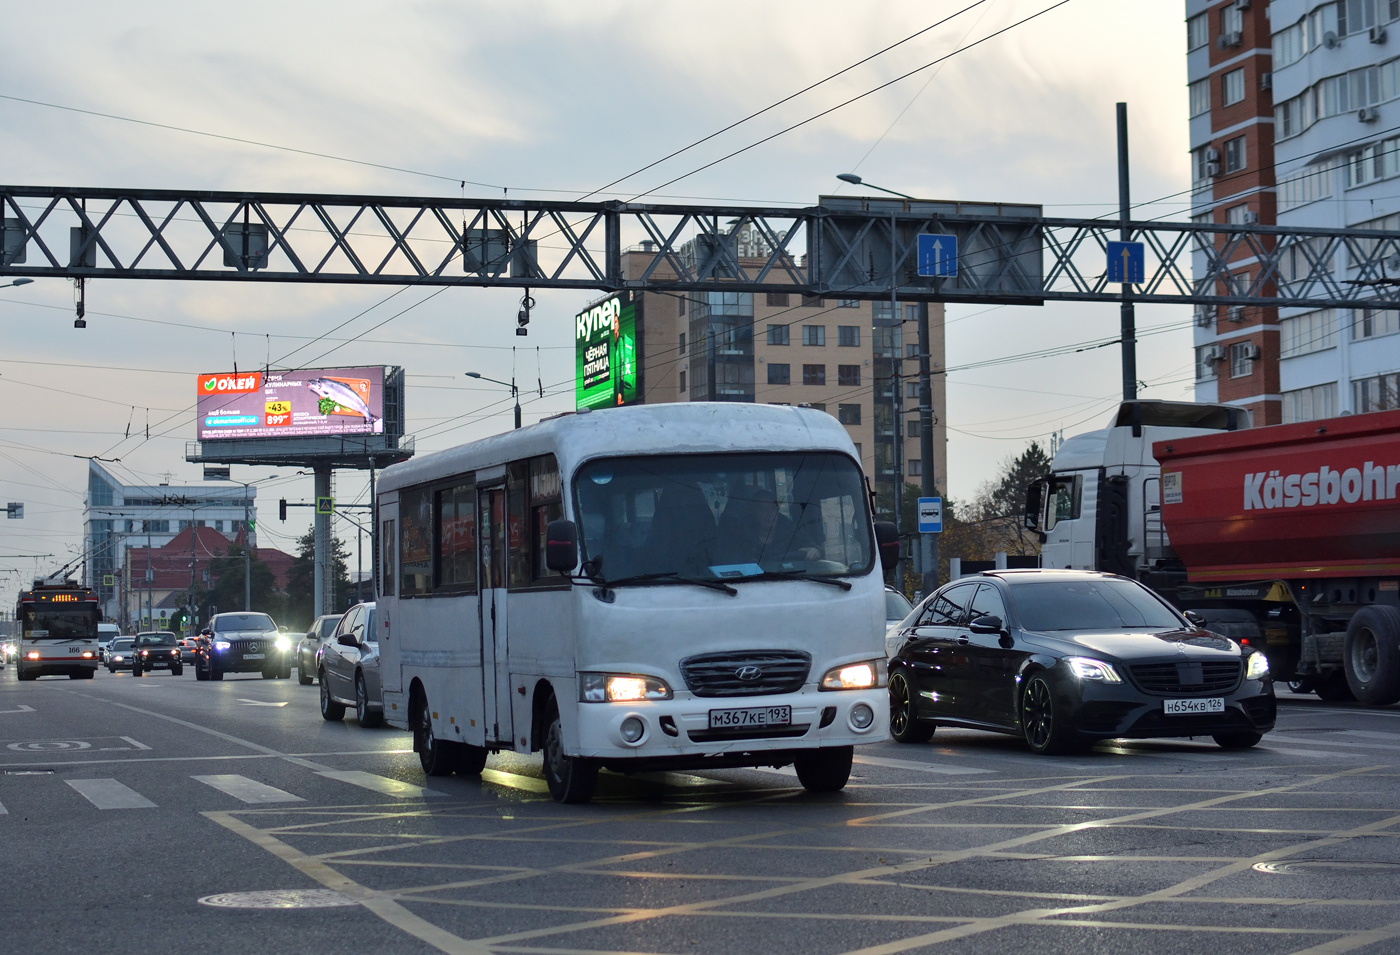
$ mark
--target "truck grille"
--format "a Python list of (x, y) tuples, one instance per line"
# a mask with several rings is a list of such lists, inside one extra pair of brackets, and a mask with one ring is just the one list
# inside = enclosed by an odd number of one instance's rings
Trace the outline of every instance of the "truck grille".
[(727, 697), (790, 693), (798, 691), (806, 681), (811, 665), (811, 655), (798, 651), (739, 651), (698, 655), (681, 661), (681, 672), (687, 686), (697, 697)]
[(1133, 665), (1129, 667), (1132, 678), (1143, 691), (1154, 693), (1182, 693), (1198, 695), (1232, 690), (1239, 682), (1242, 664), (1238, 661), (1209, 661), (1205, 662), (1175, 662)]

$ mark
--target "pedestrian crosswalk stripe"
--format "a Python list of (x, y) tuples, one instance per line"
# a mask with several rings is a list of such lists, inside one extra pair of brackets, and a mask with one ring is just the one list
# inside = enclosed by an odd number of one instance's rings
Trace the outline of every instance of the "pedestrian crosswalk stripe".
[(0, 803), (0, 815), (5, 815), (9, 813), (3, 804), (4, 803)]
[(217, 774), (215, 775), (197, 775), (190, 777), (195, 780), (225, 793), (248, 804), (261, 804), (305, 801), (302, 798), (241, 775), (231, 774)]
[(944, 775), (965, 775), (995, 773), (995, 770), (937, 763), (861, 755), (854, 758), (855, 763), (880, 767), (902, 769)]
[(122, 809), (155, 808), (155, 804), (115, 779), (105, 778), (95, 779), (72, 779), (65, 782), (100, 810)]
[(320, 776), (390, 795), (408, 798), (428, 798), (445, 797), (444, 793), (363, 771), (351, 771), (329, 770), (318, 772)]

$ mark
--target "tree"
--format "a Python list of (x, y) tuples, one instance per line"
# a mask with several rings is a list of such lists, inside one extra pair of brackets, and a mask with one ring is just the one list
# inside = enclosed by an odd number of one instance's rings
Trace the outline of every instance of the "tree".
[(210, 568), (213, 585), (206, 598), (208, 604), (216, 606), (220, 612), (243, 610), (245, 606), (245, 566), (251, 570), (251, 607), (253, 611), (267, 613), (276, 619), (285, 613), (286, 597), (275, 589), (275, 578), (267, 564), (257, 557), (255, 548), (250, 559), (245, 563), (246, 546), (240, 543), (233, 543), (223, 554), (213, 560)]
[[(287, 616), (299, 627), (304, 623), (308, 627), (317, 615), (314, 604), (315, 566), (315, 531), (313, 526), (297, 540), (298, 550), (291, 566), (287, 591)], [(344, 610), (353, 592), (353, 585), (348, 574), (348, 550), (341, 538), (331, 535), (332, 605), (336, 610)]]
[(1037, 442), (1033, 442), (1019, 455), (1006, 459), (997, 478), (983, 485), (973, 505), (976, 519), (984, 524), (994, 552), (999, 551), (1021, 555), (1039, 554), (1039, 542), (1034, 533), (1026, 529), (1024, 523), (1026, 488), (1051, 470), (1051, 458)]

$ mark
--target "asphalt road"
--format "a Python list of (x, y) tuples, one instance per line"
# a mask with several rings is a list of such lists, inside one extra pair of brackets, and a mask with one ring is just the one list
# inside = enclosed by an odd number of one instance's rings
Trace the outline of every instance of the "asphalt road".
[(893, 955), (906, 952), (1394, 953), (1400, 950), (1400, 709), (1373, 711), (1289, 697), (1276, 732), (1254, 751), (1226, 754), (1207, 741), (1116, 743), (1063, 759), (1032, 757), (1012, 739), (942, 729), (928, 745), (863, 747), (848, 790), (832, 797), (806, 795), (790, 772), (750, 771), (604, 777), (594, 804), (568, 808), (548, 800), (536, 758), (493, 757), (482, 780), (423, 779), (405, 733), (320, 720), (314, 687), (244, 677), (208, 684), (162, 674), (18, 683), (9, 667), (0, 676), (0, 950), (19, 953), (434, 953), (785, 955)]

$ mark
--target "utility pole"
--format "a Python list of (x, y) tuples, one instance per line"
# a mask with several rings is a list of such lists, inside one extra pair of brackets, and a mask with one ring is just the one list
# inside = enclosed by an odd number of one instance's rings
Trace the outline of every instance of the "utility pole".
[[(921, 469), (921, 495), (927, 497), (937, 496), (934, 466), (932, 393), (930, 372), (931, 342), (928, 301), (918, 302), (919, 423)], [(922, 558), (922, 588), (925, 595), (932, 593), (939, 585), (938, 534), (925, 533), (921, 535), (923, 547)]]
[[(1124, 282), (1122, 286), (1121, 325), (1121, 352), (1124, 401), (1130, 401), (1136, 399), (1137, 381), (1135, 350), (1135, 310), (1131, 295), (1132, 283)], [(1120, 241), (1131, 242), (1130, 216), (1127, 103), (1121, 102), (1116, 104), (1119, 195), (1120, 217)], [(1125, 269), (1124, 279), (1129, 278)]]
[[(321, 508), (317, 505), (314, 521), (314, 616), (332, 613), (330, 580), (332, 563), (330, 554), (331, 538), (331, 516), (321, 512)], [(318, 466), (314, 471), (314, 491), (317, 502), (331, 496), (331, 468)]]
[[(249, 485), (244, 484), (244, 507), (245, 567), (245, 612), (251, 611), (251, 557), (252, 535), (250, 527), (250, 506)], [(245, 256), (246, 254), (246, 226), (245, 228)]]

